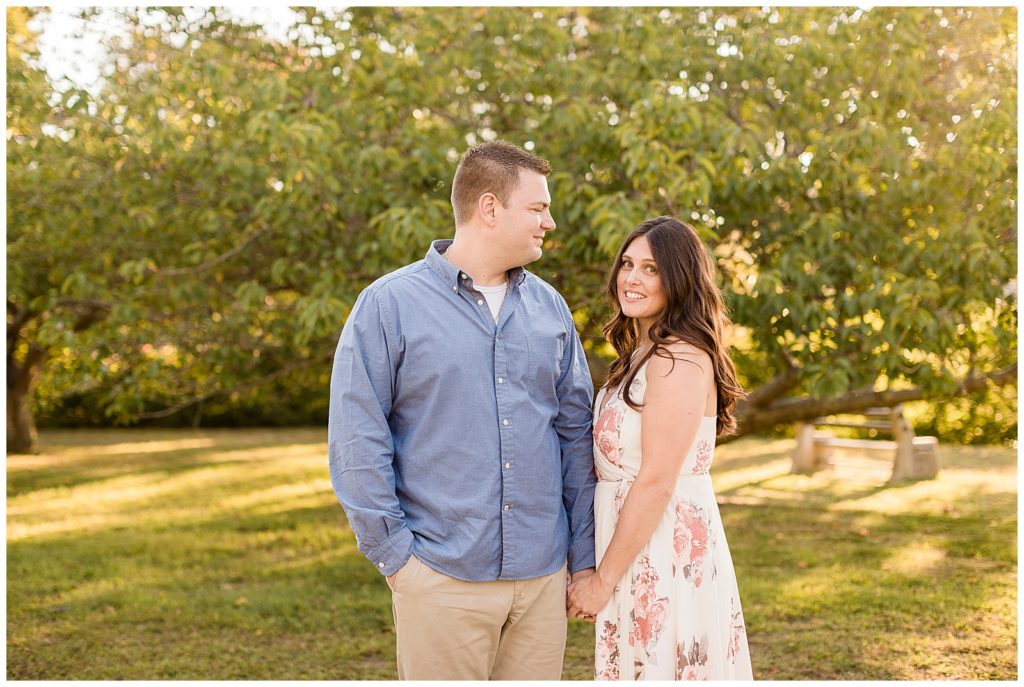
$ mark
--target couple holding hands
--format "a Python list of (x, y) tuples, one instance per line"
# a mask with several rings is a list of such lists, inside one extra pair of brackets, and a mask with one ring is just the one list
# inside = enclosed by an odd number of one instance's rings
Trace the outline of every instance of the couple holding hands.
[(556, 228), (550, 210), (549, 163), (514, 145), (494, 140), (464, 153), (451, 186), (456, 238), (434, 241), (423, 259), (380, 278), (361, 293), (343, 329), (334, 359), (328, 433), (330, 477), (361, 551), (385, 578), (392, 592), (399, 679), (560, 679), (568, 616), (595, 623), (597, 680), (752, 679), (751, 666), (737, 584), (710, 477), (716, 437), (733, 430), (735, 402), (743, 395), (721, 336), (726, 319), (713, 259), (692, 228), (670, 216), (645, 220), (625, 238), (612, 266), (607, 287), (612, 315), (604, 331), (618, 355), (594, 403), (592, 381), (571, 313), (558, 291), (522, 267), (540, 258), (545, 235)]

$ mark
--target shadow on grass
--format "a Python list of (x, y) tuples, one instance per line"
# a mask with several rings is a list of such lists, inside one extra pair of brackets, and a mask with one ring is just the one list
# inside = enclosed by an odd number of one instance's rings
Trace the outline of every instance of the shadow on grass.
[(714, 460), (713, 472), (730, 471), (761, 465), (782, 459), (789, 460), (792, 452), (793, 440), (786, 439), (764, 440), (744, 438), (716, 449), (716, 454)]
[[(952, 456), (942, 480), (897, 483), (849, 481), (844, 476), (822, 473), (810, 478), (790, 474), (784, 461), (775, 472), (720, 490), (723, 517), (740, 584), (756, 677), (796, 679), (918, 679), (941, 676), (964, 679), (1016, 677), (1011, 657), (1016, 651), (1014, 602), (1000, 614), (985, 612), (1013, 597), (1016, 573), (1016, 497), (1013, 474), (1008, 481), (979, 476), (978, 471), (1012, 471), (1016, 464), (1003, 453), (983, 462)], [(942, 664), (951, 643), (972, 633), (989, 633), (985, 649), (966, 659), (971, 668)], [(778, 453), (764, 460), (778, 460)]]
[[(292, 449), (314, 450), (322, 444), (326, 462), (326, 437), (322, 431), (310, 429), (293, 430), (260, 430), (252, 432), (238, 432), (233, 430), (165, 431), (152, 434), (144, 431), (138, 431), (119, 436), (116, 445), (109, 442), (110, 432), (81, 430), (47, 435), (40, 454), (28, 456), (12, 456), (8, 458), (7, 493), (9, 497), (33, 491), (55, 488), (71, 488), (124, 475), (160, 474), (170, 477), (198, 467), (223, 463), (249, 464), (260, 460), (252, 452), (272, 446), (277, 451)], [(272, 462), (281, 456), (270, 452), (261, 459)], [(211, 452), (218, 453), (217, 460), (211, 460)]]
[[(954, 527), (944, 516), (886, 516), (866, 532), (855, 520), (876, 515), (870, 512), (803, 512), (765, 507), (731, 507), (727, 525), (752, 645), (756, 676), (767, 677), (776, 673), (789, 679), (908, 679), (904, 663), (879, 660), (878, 641), (893, 641), (892, 649), (915, 644), (947, 633), (1011, 591), (1016, 572), (1015, 525), (1007, 522), (993, 528), (980, 519), (958, 522)], [(986, 560), (986, 569), (980, 572), (966, 562)], [(1015, 618), (1001, 617), (1007, 627), (1015, 626)], [(1000, 572), (1001, 583), (991, 577)]]
[[(330, 489), (322, 447), (310, 436), (281, 431), (269, 439), (225, 434), (209, 448), (106, 457), (34, 468), (9, 505), (8, 580), (8, 678), (25, 679), (395, 679), (394, 644), (389, 592), (383, 579), (362, 556)], [(1013, 464), (998, 452), (988, 462), (950, 460), (948, 475), (960, 470), (954, 483), (850, 483), (829, 474), (805, 480), (773, 465), (788, 454), (785, 442), (764, 442), (766, 449), (753, 442), (715, 466), (722, 476), (759, 473), (722, 491), (722, 514), (739, 581), (757, 679), (925, 679), (932, 677), (1013, 679), (1016, 675), (1015, 605), (1007, 610), (1004, 601), (1016, 592), (1016, 498), (1013, 481), (982, 479), (985, 470), (1012, 471)], [(593, 625), (570, 622), (564, 678), (592, 679)], [(10, 532), (63, 517), (63, 526), (11, 538)], [(936, 669), (951, 651), (969, 671), (962, 674)], [(36, 494), (51, 482), (68, 487), (57, 494)], [(1014, 626), (998, 635), (989, 630), (1000, 623)], [(99, 510), (95, 520), (83, 520), (91, 507)]]
[[(148, 679), (339, 679), (395, 677), (390, 594), (383, 580), (358, 552), (339, 507), (297, 508), (272, 514), (237, 513), (157, 531), (100, 531), (85, 537), (71, 535), (13, 543), (9, 548), (9, 625), (8, 670), (11, 678)], [(83, 654), (94, 658), (82, 665)]]

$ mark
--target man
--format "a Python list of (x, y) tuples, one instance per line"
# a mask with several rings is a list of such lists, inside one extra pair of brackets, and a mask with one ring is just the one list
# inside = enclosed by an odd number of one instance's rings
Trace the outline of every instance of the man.
[(551, 165), (517, 146), (496, 140), (469, 149), (461, 159), (452, 184), (455, 240), (434, 240), (424, 259), (377, 279), (359, 297), (341, 335), (333, 367), (328, 440), (332, 483), (363, 553), (386, 579), (392, 593), (400, 679), (560, 679), (566, 634), (566, 568), (577, 579), (594, 571), (593, 470), (591, 426), (592, 383), (571, 314), (558, 292), (521, 266), (541, 258), (544, 234), (555, 229), (546, 178)]

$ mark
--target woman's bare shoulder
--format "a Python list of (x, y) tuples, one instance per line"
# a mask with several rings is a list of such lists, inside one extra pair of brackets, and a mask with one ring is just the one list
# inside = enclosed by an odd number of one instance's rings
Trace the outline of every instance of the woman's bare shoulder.
[(656, 376), (666, 376), (678, 374), (694, 374), (694, 365), (706, 374), (712, 371), (712, 361), (707, 352), (688, 342), (676, 339), (659, 346), (659, 350), (652, 356), (650, 365), (652, 373)]

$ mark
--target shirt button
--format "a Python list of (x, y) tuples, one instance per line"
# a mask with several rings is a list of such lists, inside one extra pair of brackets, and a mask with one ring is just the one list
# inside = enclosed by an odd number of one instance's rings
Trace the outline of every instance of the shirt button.
[(511, 464), (510, 462), (506, 462), (504, 465), (505, 469), (509, 469), (511, 468)]
[(458, 290), (458, 286), (457, 285), (453, 285), (453, 291), (457, 291)]
[(462, 275), (461, 273), (461, 278), (464, 280), (468, 279), (468, 275), (464, 273)]
[(480, 299), (478, 299), (477, 302), (478, 305), (482, 305), (484, 304), (484, 300)]
[(498, 377), (497, 380), (498, 384), (503, 384), (504, 382), (504, 381), (503, 377)]
[(506, 504), (503, 506), (503, 510), (505, 511), (509, 511), (510, 509), (510, 505)]
[(508, 419), (504, 419), (503, 418), (502, 423), (504, 426), (508, 426), (509, 425), (509, 421)]
[(385, 563), (383, 562), (379, 562), (378, 565), (379, 568), (383, 568), (385, 567)]

